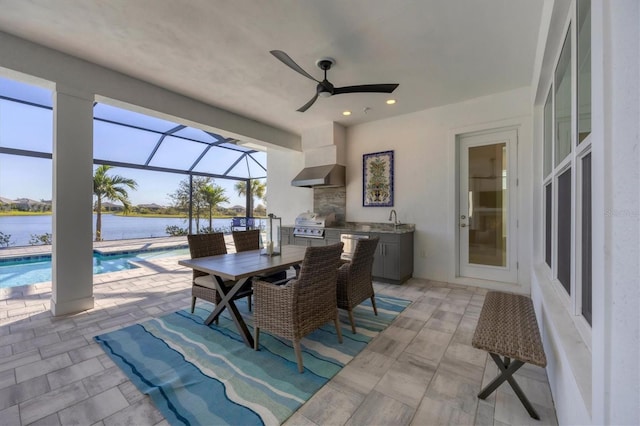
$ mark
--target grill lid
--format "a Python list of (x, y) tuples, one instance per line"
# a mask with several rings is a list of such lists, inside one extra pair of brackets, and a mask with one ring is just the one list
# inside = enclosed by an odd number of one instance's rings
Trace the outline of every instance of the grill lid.
[(324, 216), (317, 213), (311, 212), (306, 212), (300, 214), (296, 217), (295, 222), (296, 227), (302, 227), (323, 228), (332, 225), (335, 221), (335, 214), (331, 213)]
[(325, 216), (319, 215), (318, 213), (306, 212), (298, 215), (295, 220), (295, 227), (293, 233), (293, 235), (297, 237), (316, 238), (323, 239), (325, 231), (323, 227), (332, 225), (335, 221), (335, 214), (331, 213)]

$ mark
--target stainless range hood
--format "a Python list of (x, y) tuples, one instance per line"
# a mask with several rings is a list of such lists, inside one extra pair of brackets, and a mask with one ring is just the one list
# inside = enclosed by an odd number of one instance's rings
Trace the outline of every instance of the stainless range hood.
[(291, 182), (292, 186), (305, 187), (340, 187), (345, 186), (345, 166), (335, 164), (333, 165), (327, 165), (304, 168)]

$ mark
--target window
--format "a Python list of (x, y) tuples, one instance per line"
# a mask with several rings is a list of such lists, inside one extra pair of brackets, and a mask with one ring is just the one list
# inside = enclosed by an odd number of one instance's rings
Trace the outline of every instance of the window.
[(542, 196), (544, 220), (542, 227), (544, 242), (541, 253), (558, 290), (559, 297), (568, 301), (567, 305), (576, 320), (582, 321), (586, 327), (591, 324), (592, 296), (592, 239), (591, 124), (591, 23), (590, 0), (575, 1), (575, 14), (567, 26), (566, 34), (557, 59), (548, 94), (544, 100), (542, 115), (543, 122), (542, 145)]
[(552, 169), (552, 146), (553, 132), (552, 119), (553, 115), (552, 104), (552, 93), (550, 89), (544, 107), (544, 144), (543, 149), (544, 153), (543, 166), (543, 177), (548, 177)]
[(554, 110), (555, 114), (555, 166), (559, 165), (567, 156), (571, 151), (571, 123), (572, 119), (571, 112), (571, 103), (572, 99), (571, 94), (571, 37), (570, 39), (571, 29), (569, 28), (558, 62), (555, 73), (554, 83), (555, 91), (555, 106)]
[(545, 187), (545, 261), (550, 268), (552, 265), (552, 199), (552, 184), (548, 183)]
[(592, 238), (591, 231), (592, 223), (591, 182), (591, 152), (581, 159), (582, 165), (582, 194), (581, 205), (582, 209), (581, 226), (581, 279), (582, 283), (581, 292), (581, 312), (583, 316), (591, 326), (592, 314)]
[(568, 293), (571, 294), (571, 247), (572, 243), (571, 238), (572, 217), (571, 206), (571, 169), (568, 169), (558, 177), (558, 190), (557, 203), (558, 207), (557, 216), (557, 278)]
[(591, 17), (590, 0), (583, 0), (577, 2), (577, 55), (577, 144), (582, 143), (587, 136), (591, 133), (591, 57), (590, 53), (591, 25)]

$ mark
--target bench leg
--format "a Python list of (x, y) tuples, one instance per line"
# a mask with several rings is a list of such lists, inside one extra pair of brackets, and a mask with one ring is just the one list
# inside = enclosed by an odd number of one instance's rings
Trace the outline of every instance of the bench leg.
[(498, 354), (490, 353), (490, 355), (500, 370), (500, 374), (477, 395), (481, 399), (485, 399), (503, 383), (507, 380), (531, 417), (539, 421), (539, 417), (538, 415), (520, 387), (513, 377), (513, 374), (525, 363), (516, 359), (511, 363), (509, 358), (505, 357), (504, 362)]

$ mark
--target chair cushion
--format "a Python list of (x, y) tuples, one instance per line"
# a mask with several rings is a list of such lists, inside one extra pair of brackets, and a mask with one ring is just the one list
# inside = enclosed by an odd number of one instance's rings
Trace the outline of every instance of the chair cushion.
[(257, 279), (272, 283), (279, 282), (283, 281), (287, 279), (287, 271), (282, 271), (266, 276), (260, 276), (255, 278)]
[(207, 276), (203, 276), (197, 277), (193, 280), (194, 284), (199, 285), (199, 286), (208, 288), (215, 289), (215, 287), (214, 278), (210, 275), (205, 275)]
[[(198, 277), (193, 280), (194, 284), (198, 285), (199, 286), (208, 288), (216, 290), (214, 279), (215, 278), (211, 275), (205, 275), (207, 276), (202, 276)], [(232, 286), (234, 283), (234, 281), (224, 281), (225, 286)]]

